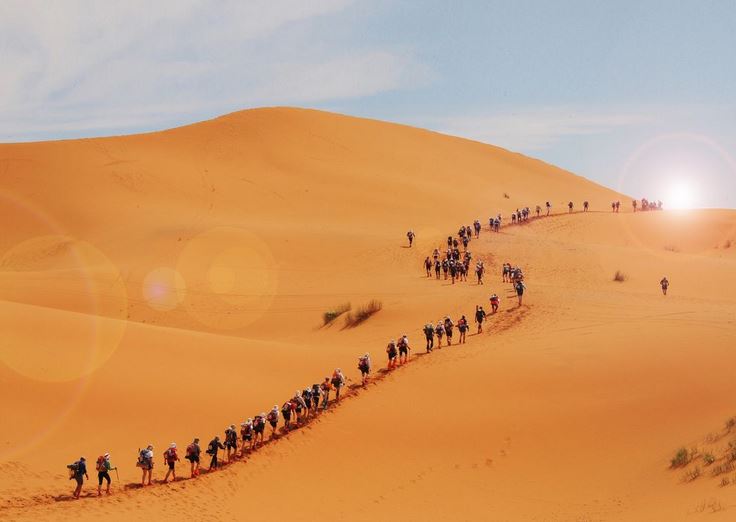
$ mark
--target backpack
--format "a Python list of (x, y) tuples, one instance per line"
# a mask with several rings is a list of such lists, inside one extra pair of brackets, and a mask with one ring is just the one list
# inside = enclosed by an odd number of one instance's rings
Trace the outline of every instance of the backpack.
[(310, 402), (312, 397), (312, 393), (311, 389), (307, 388), (302, 391), (302, 397), (303, 397), (306, 404), (309, 405), (309, 401)]
[(173, 448), (169, 448), (164, 452), (163, 457), (164, 455), (164, 460), (168, 463), (176, 460), (176, 450)]
[(96, 462), (96, 471), (101, 472), (107, 471), (106, 470), (105, 460), (104, 456), (99, 456)]
[(369, 366), (368, 359), (364, 357), (362, 357), (359, 362), (358, 369), (363, 370), (368, 370)]
[(320, 384), (313, 384), (312, 387), (312, 395), (318, 397), (320, 393)]
[(205, 452), (209, 455), (214, 455), (216, 452), (217, 448), (217, 444), (215, 440), (214, 440), (209, 443), (208, 448)]
[(188, 457), (195, 456), (196, 454), (196, 447), (194, 443), (191, 444), (186, 447), (186, 456)]
[(79, 469), (79, 462), (77, 461), (73, 463), (66, 466), (69, 471), (69, 474), (70, 478), (75, 477)]
[(267, 420), (270, 422), (276, 421), (277, 419), (277, 413), (272, 410), (272, 411), (269, 412), (267, 416)]

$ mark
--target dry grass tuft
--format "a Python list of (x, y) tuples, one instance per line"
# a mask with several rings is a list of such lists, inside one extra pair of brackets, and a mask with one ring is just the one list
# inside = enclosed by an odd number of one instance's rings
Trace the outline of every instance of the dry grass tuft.
[(619, 270), (617, 270), (614, 275), (613, 280), (613, 281), (620, 282), (624, 282), (626, 279), (626, 275), (622, 272)]
[(359, 325), (376, 313), (382, 309), (382, 302), (377, 300), (372, 300), (365, 305), (360, 306), (355, 312), (348, 313), (345, 318), (345, 328), (353, 328)]
[(331, 310), (324, 312), (323, 317), (323, 326), (328, 326), (338, 318), (342, 314), (351, 310), (351, 305), (348, 301), (348, 303), (344, 303)]

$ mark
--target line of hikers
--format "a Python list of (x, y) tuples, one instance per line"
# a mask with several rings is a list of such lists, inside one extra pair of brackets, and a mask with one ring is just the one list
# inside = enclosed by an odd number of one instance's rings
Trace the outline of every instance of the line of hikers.
[[(334, 389), (335, 396), (334, 402), (339, 401), (341, 391), (348, 381), (341, 369), (337, 367), (331, 377), (327, 377), (320, 383), (316, 383), (299, 390), (280, 407), (276, 404), (268, 413), (263, 412), (245, 420), (240, 426), (239, 434), (234, 424), (225, 428), (223, 440), (217, 435), (210, 441), (205, 452), (210, 458), (208, 471), (213, 471), (226, 462), (245, 457), (249, 451), (253, 451), (263, 442), (267, 423), (271, 428), (270, 438), (277, 437), (277, 431), (280, 421), (282, 431), (287, 432), (304, 423), (319, 412), (327, 409), (330, 403), (330, 395)], [(141, 486), (152, 485), (152, 474), (154, 466), (154, 444), (148, 444), (145, 448), (139, 449), (136, 464), (142, 471)], [(85, 479), (89, 480), (86, 459), (83, 455), (72, 464), (67, 465), (70, 480), (75, 479), (77, 484), (72, 497), (78, 500)], [(184, 457), (190, 464), (190, 477), (194, 478), (200, 475), (201, 447), (199, 438), (195, 438), (186, 448)], [(169, 479), (176, 480), (176, 465), (180, 460), (177, 445), (173, 441), (163, 453), (162, 457), (167, 471), (162, 483), (167, 483)], [(101, 495), (103, 480), (107, 483), (106, 493), (110, 494), (110, 471), (118, 469), (111, 466), (109, 452), (97, 459), (96, 469), (98, 473), (98, 495)], [(370, 370), (370, 356), (366, 354), (359, 359), (364, 385)], [(220, 450), (224, 450), (225, 457), (220, 460)]]

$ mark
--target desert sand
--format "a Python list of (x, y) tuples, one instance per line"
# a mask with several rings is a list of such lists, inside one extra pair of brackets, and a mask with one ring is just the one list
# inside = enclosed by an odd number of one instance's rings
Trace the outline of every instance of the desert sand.
[[(713, 476), (736, 432), (726, 433), (723, 422), (735, 415), (733, 367), (736, 363), (736, 211), (725, 210), (631, 213), (630, 198), (543, 162), (488, 145), (408, 127), (308, 110), (280, 108), (245, 111), (169, 131), (123, 137), (0, 145), (0, 217), (5, 226), (0, 241), (0, 419), (0, 520), (216, 520), (245, 518), (368, 520), (733, 520), (736, 504), (735, 471)], [(266, 410), (340, 367), (357, 382), (357, 356), (370, 351), (376, 368), (384, 366), (386, 341), (406, 332), (413, 343), (413, 362), (359, 392), (314, 422), (215, 474), (140, 490), (137, 449), (153, 442), (157, 459), (154, 478), (163, 479), (162, 451), (174, 440), (181, 449), (197, 435), (204, 444), (229, 425)], [(485, 226), (469, 250), (488, 267), (485, 286), (426, 279), (421, 261), (450, 234), (476, 218)], [(502, 297), (500, 311), (467, 344), (423, 355), (422, 324), (447, 316), (471, 315), (494, 291)], [(322, 313), (346, 301), (357, 306), (377, 298), (384, 308), (357, 328), (322, 327)], [(538, 204), (553, 203), (553, 216), (489, 233), (487, 217)], [(96, 498), (95, 458), (108, 450), (120, 472), (111, 497)], [(90, 476), (80, 501), (71, 501), (65, 466), (82, 455), (90, 461)], [(501, 282), (500, 267), (506, 261), (522, 266), (527, 279), (523, 306), (517, 308), (510, 285)], [(698, 454), (686, 468), (670, 469), (670, 460), (681, 446), (715, 453), (720, 460), (708, 466)], [(566, 201), (590, 201), (592, 212), (567, 215)], [(671, 282), (669, 295), (663, 297), (657, 283), (665, 274)], [(417, 232), (413, 249), (406, 248), (407, 229)], [(702, 475), (687, 483), (684, 475), (698, 466)], [(621, 214), (610, 213), (612, 200), (622, 201)], [(627, 275), (624, 282), (612, 281), (617, 269)]]

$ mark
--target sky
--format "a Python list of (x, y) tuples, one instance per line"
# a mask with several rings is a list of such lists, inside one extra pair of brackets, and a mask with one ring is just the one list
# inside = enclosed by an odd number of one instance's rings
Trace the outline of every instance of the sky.
[(279, 105), (308, 107), (408, 124), (482, 141), (535, 157), (633, 196), (670, 201), (672, 206), (736, 207), (736, 0), (627, 1), (567, 0), (464, 1), (410, 0), (163, 0), (151, 1), (0, 0), (0, 143), (124, 134), (164, 129), (248, 108)]

